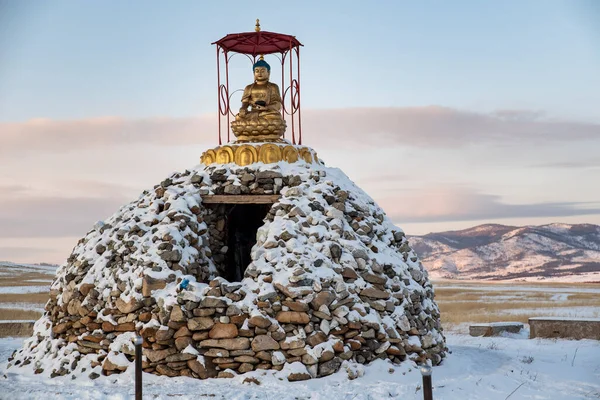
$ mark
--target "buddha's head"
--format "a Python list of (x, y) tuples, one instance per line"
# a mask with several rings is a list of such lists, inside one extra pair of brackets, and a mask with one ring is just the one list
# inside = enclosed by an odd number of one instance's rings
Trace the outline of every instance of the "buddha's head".
[(260, 59), (260, 60), (256, 62), (253, 66), (254, 76), (255, 82), (259, 83), (263, 83), (268, 82), (270, 75), (270, 65), (264, 60)]

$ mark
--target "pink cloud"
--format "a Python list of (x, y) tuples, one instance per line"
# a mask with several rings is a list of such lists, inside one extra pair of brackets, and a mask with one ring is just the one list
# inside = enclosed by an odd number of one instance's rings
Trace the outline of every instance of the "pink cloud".
[(507, 204), (497, 195), (481, 193), (468, 187), (460, 186), (440, 186), (396, 193), (393, 197), (382, 198), (377, 201), (394, 222), (402, 225), (402, 223), (460, 221), (491, 220), (509, 218), (560, 217), (600, 214), (600, 203), (566, 202), (544, 202), (528, 204)]
[[(541, 143), (551, 140), (556, 141), (592, 139), (600, 139), (600, 125), (570, 121), (557, 121), (543, 118), (540, 113), (523, 110), (500, 111), (488, 114), (464, 111), (435, 106), (428, 107), (335, 109), (331, 110), (306, 110), (303, 114), (303, 130), (304, 142), (315, 147), (334, 146), (379, 146), (383, 143), (392, 145), (442, 148), (459, 147), (474, 143), (522, 142)], [(24, 151), (52, 152), (63, 152), (86, 148), (92, 148), (141, 143), (165, 146), (192, 144), (214, 145), (217, 141), (217, 123), (216, 114), (191, 118), (153, 118), (132, 120), (115, 117), (108, 117), (69, 121), (58, 121), (41, 119), (18, 123), (0, 123), (0, 154), (15, 156)]]

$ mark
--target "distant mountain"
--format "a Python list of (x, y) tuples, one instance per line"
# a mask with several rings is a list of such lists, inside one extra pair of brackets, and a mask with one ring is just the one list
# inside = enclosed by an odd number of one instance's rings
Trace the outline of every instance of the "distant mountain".
[(542, 279), (572, 281), (593, 281), (600, 282), (600, 226), (589, 224), (555, 224), (520, 227), (491, 224), (486, 224), (463, 230), (435, 233), (419, 236), (409, 236), (409, 243), (419, 256), (432, 278), (473, 279), (482, 279), (495, 280), (516, 279), (535, 280)]

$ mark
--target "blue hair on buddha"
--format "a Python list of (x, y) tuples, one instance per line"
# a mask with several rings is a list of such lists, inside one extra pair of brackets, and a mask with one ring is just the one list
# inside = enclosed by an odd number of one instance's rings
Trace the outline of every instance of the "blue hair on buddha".
[(253, 66), (253, 70), (258, 67), (266, 67), (268, 72), (270, 72), (270, 66), (267, 62), (263, 60), (258, 60)]

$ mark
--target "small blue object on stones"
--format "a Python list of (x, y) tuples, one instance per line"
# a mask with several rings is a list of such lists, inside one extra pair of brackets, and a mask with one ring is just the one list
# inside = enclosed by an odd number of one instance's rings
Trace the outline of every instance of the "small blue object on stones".
[(180, 284), (180, 289), (182, 289), (182, 290), (187, 288), (189, 284), (189, 280), (187, 279), (183, 279), (183, 280)]

